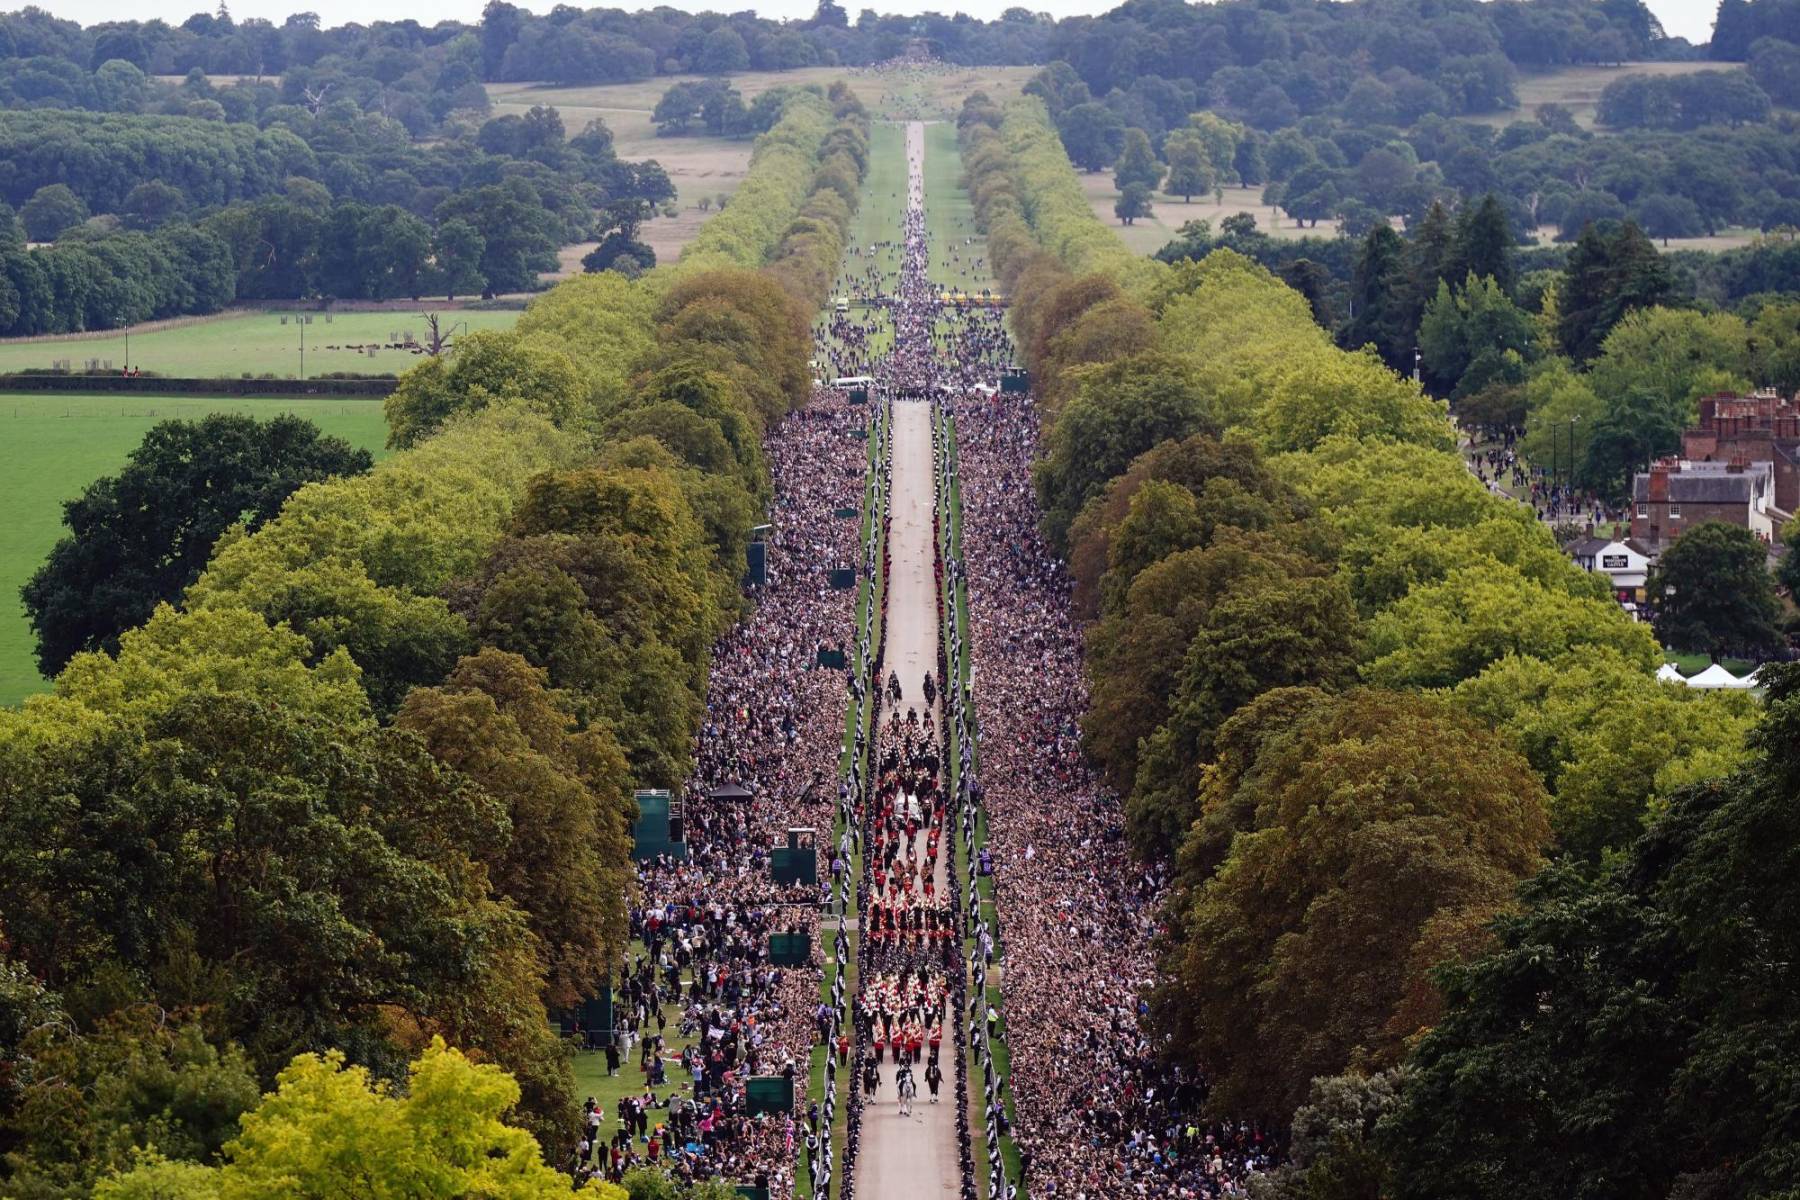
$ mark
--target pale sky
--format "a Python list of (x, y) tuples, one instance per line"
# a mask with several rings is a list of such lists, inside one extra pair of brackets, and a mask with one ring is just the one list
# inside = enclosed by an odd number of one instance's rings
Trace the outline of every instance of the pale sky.
[[(444, 18), (477, 21), (486, 0), (447, 0), (426, 10), (406, 0), (227, 0), (236, 17), (263, 17), (279, 22), (295, 11), (315, 11), (327, 27), (353, 21), (414, 18), (428, 24)], [(852, 16), (867, 6), (881, 12), (962, 11), (986, 20), (1017, 4), (1060, 17), (1105, 12), (1117, 6), (1113, 0), (839, 0)], [(117, 0), (38, 0), (40, 6), (59, 16), (88, 25), (129, 15), (143, 19), (158, 16), (177, 24), (195, 11), (212, 11), (217, 0), (145, 0), (125, 6)], [(1670, 34), (1698, 43), (1708, 39), (1718, 0), (1647, 0)], [(817, 0), (662, 0), (673, 7), (690, 11), (740, 11), (750, 6), (765, 16), (781, 19), (811, 16)], [(546, 13), (557, 0), (525, 0), (521, 7)], [(639, 8), (632, 0), (607, 0), (607, 6)], [(590, 8), (602, 0), (569, 0)], [(653, 7), (656, 0), (643, 0), (641, 7)]]

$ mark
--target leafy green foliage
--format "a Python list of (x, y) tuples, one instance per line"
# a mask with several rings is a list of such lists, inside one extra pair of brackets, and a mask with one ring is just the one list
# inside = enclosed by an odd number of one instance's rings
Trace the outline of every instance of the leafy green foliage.
[(1192, 1061), (1205, 1062), (1214, 1084), (1209, 1103), (1219, 1111), (1288, 1113), (1305, 1098), (1312, 1079), (1351, 1067), (1380, 1068), (1397, 1062), (1411, 1033), (1430, 1022), (1437, 1006), (1425, 974), (1433, 964), (1467, 949), (1488, 917), (1507, 902), (1517, 881), (1537, 869), (1548, 832), (1541, 787), (1525, 762), (1493, 736), (1434, 699), (1363, 690), (1338, 697), (1273, 691), (1229, 724), (1249, 740), (1231, 768), (1208, 777), (1194, 849), (1215, 845), (1223, 855), (1184, 854), (1171, 911), (1175, 923), (1153, 1005), (1153, 1017)]
[[(393, 404), (397, 453), (375, 470), (306, 484), (251, 480), (218, 500), (214, 477), (170, 468), (166, 494), (192, 478), (228, 521), (217, 545), (195, 533), (185, 612), (163, 605), (109, 653), (76, 653), (50, 695), (0, 717), (0, 829), (16, 963), (7, 962), (0, 1017), (63, 1027), (60, 1004), (86, 1032), (142, 1005), (205, 1012), (205, 1040), (182, 1050), (198, 1085), (242, 1059), (264, 1080), (296, 1053), (347, 1052), (370, 1078), (314, 1060), (310, 1081), (336, 1098), (298, 1125), (253, 1114), (214, 1168), (225, 1133), (187, 1136), (184, 1116), (57, 1108), (28, 1131), (33, 1167), (54, 1187), (118, 1168), (99, 1188), (115, 1196), (261, 1194), (269, 1171), (325, 1181), (339, 1168), (321, 1139), (292, 1132), (322, 1122), (378, 1170), (426, 1172), (449, 1195), (484, 1189), (496, 1170), (520, 1193), (519, 1146), (561, 1146), (577, 1118), (568, 1055), (546, 1021), (545, 1004), (571, 1004), (598, 989), (624, 946), (631, 784), (680, 785), (688, 769), (711, 645), (736, 610), (745, 536), (769, 485), (759, 445), (766, 424), (806, 396), (807, 320), (819, 255), (840, 244), (867, 146), (853, 97), (807, 95), (757, 168), (771, 174), (814, 160), (799, 196), (771, 181), (747, 187), (733, 208), (774, 231), (745, 265), (775, 253), (782, 271), (702, 270), (576, 279), (540, 301), (511, 335), (473, 336), (410, 374)], [(423, 1151), (382, 1137), (421, 1123), (398, 1103), (369, 1089), (434, 1034), (455, 1041), (511, 1073)], [(7, 1046), (0, 1122), (19, 1112), (23, 1060)], [(530, 254), (474, 231), (469, 254)], [(81, 1122), (110, 1121), (103, 1156)], [(337, 1128), (352, 1108), (370, 1128)], [(214, 1113), (222, 1130), (246, 1104)]]
[(1795, 675), (1792, 667), (1766, 667), (1767, 705), (1749, 768), (1724, 780), (1680, 789), (1664, 814), (1615, 867), (1594, 875), (1567, 868), (1546, 873), (1525, 890), (1523, 912), (1499, 919), (1493, 952), (1443, 973), (1446, 1014), (1419, 1046), (1401, 1108), (1383, 1123), (1381, 1141), (1394, 1169), (1393, 1194), (1541, 1197), (1625, 1191), (1669, 1195), (1691, 1187), (1722, 1195), (1776, 1195), (1797, 1185), (1793, 1110), (1770, 1099), (1792, 1093), (1797, 1056), (1791, 1003), (1796, 957), (1794, 758)]
[(289, 495), (305, 483), (368, 471), (371, 457), (336, 438), (322, 437), (315, 426), (301, 418), (283, 415), (262, 423), (244, 415), (214, 414), (197, 422), (167, 421), (152, 427), (119, 474), (99, 479), (63, 507), (69, 532), (22, 590), (23, 601), (37, 633), (39, 669), (53, 676), (80, 650), (117, 650), (119, 634), (146, 621), (158, 604), (175, 601), (198, 576), (220, 535), (229, 528), (255, 529), (275, 516)]
[(1556, 336), (1560, 346), (1579, 364), (1596, 356), (1610, 331), (1632, 310), (1664, 303), (1673, 292), (1668, 267), (1660, 258), (1655, 248), (1635, 225), (1627, 222), (1608, 233), (1591, 226), (1583, 230), (1570, 253), (1558, 294), (1560, 321)]
[(104, 1173), (131, 1168), (137, 1148), (154, 1144), (163, 1153), (191, 1163), (214, 1162), (239, 1130), (239, 1117), (256, 1106), (260, 1093), (252, 1066), (237, 1046), (214, 1047), (198, 1020), (171, 1021), (149, 1006), (136, 1006), (103, 1019), (91, 1032), (82, 1033), (57, 1020), (21, 1028), (15, 1040), (17, 1100), (0, 1110), (0, 1127), (11, 1147), (6, 1156), (10, 1187), (24, 1193), (69, 1188), (84, 1192)]
[(564, 1008), (598, 992), (625, 941), (624, 900), (629, 884), (628, 777), (624, 756), (611, 732), (603, 728), (577, 732), (565, 698), (545, 688), (545, 675), (517, 656), (489, 648), (461, 661), (441, 688), (414, 689), (395, 716), (395, 727), (417, 734), (433, 757), (472, 779), (507, 807), (513, 835), (507, 845), (494, 847), (485, 859), (494, 889), (525, 912), (537, 943), (549, 1004)]
[(497, 405), (518, 407), (536, 413), (560, 428), (574, 422), (588, 392), (576, 363), (559, 349), (536, 342), (515, 332), (479, 331), (458, 340), (453, 356), (436, 357), (405, 374), (400, 386), (385, 401), (390, 447), (406, 449), (438, 431), (452, 417)]
[(1276, 1170), (1249, 1178), (1250, 1194), (1258, 1200), (1378, 1200), (1385, 1194), (1390, 1170), (1377, 1139), (1378, 1123), (1398, 1106), (1405, 1079), (1404, 1070), (1393, 1069), (1364, 1075), (1353, 1073), (1314, 1079), (1306, 1102), (1294, 1113), (1288, 1150), (1289, 1161)]
[(1784, 644), (1776, 623), (1781, 611), (1767, 565), (1767, 547), (1751, 530), (1724, 522), (1704, 521), (1689, 528), (1659, 557), (1645, 586), (1655, 605), (1655, 627), (1660, 638), (1678, 649), (1706, 652), (1715, 658), (1730, 654), (1759, 656)]
[(1424, 377), (1435, 391), (1459, 400), (1492, 384), (1522, 384), (1527, 364), (1538, 355), (1535, 331), (1527, 315), (1509, 300), (1506, 291), (1492, 276), (1478, 277), (1471, 271), (1462, 286), (1453, 292), (1448, 284), (1440, 281), (1437, 294), (1426, 307), (1418, 332)]
[(1607, 851), (1628, 848), (1677, 789), (1695, 780), (1728, 774), (1744, 761), (1744, 742), (1758, 714), (1754, 699), (1742, 693), (1698, 690), (1660, 683), (1613, 653), (1579, 652), (1553, 662), (1510, 655), (1454, 688), (1454, 703), (1500, 731), (1531, 764), (1551, 791), (1550, 819), (1560, 853), (1597, 862)]
[[(520, 1087), (498, 1066), (476, 1063), (436, 1038), (410, 1068), (404, 1095), (397, 1095), (360, 1067), (346, 1065), (342, 1054), (297, 1056), (281, 1073), (275, 1090), (242, 1118), (242, 1133), (228, 1146), (226, 1163), (201, 1175), (182, 1171), (180, 1197), (216, 1196), (228, 1200), (289, 1188), (316, 1195), (368, 1190), (446, 1200), (480, 1193), (547, 1199), (571, 1195), (568, 1179), (543, 1162), (530, 1136), (502, 1119), (520, 1100)], [(154, 1160), (103, 1183), (96, 1194), (102, 1200), (130, 1200), (147, 1194), (133, 1176), (167, 1171)], [(600, 1200), (623, 1200), (625, 1191), (597, 1181), (581, 1191)]]
[(1168, 355), (1146, 354), (1103, 365), (1077, 368), (1074, 394), (1052, 428), (1046, 455), (1034, 472), (1045, 515), (1045, 527), (1054, 543), (1062, 543), (1077, 513), (1111, 478), (1123, 472), (1137, 456), (1164, 441), (1216, 429), (1195, 368)]

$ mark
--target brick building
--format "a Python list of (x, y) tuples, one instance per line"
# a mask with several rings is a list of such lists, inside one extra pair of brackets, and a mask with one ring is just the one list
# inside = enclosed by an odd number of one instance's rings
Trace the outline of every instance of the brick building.
[(1773, 463), (1735, 458), (1730, 461), (1699, 461), (1672, 458), (1660, 460), (1634, 477), (1631, 538), (1650, 553), (1658, 553), (1691, 526), (1706, 521), (1719, 521), (1751, 529), (1766, 541), (1772, 541), (1788, 514), (1776, 504)]
[(1773, 506), (1785, 514), (1800, 511), (1800, 406), (1769, 389), (1742, 396), (1726, 393), (1700, 399), (1698, 425), (1683, 432), (1681, 458), (1698, 462), (1723, 462), (1770, 463), (1774, 487)]

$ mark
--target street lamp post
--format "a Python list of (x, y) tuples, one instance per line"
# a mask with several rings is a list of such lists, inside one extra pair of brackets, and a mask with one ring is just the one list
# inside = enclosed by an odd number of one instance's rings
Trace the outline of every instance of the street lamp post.
[(1578, 415), (1570, 418), (1571, 431), (1569, 445), (1568, 484), (1571, 491), (1573, 490), (1574, 456), (1574, 450), (1576, 427), (1579, 418)]

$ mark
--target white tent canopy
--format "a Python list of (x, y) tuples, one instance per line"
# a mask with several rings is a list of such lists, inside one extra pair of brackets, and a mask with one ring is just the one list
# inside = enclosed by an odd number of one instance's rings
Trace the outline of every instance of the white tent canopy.
[(1673, 663), (1665, 663), (1656, 671), (1656, 679), (1661, 682), (1685, 683), (1686, 679)]
[(1756, 686), (1754, 681), (1734, 675), (1720, 664), (1714, 663), (1698, 674), (1686, 680), (1688, 687), (1704, 689), (1748, 689)]

